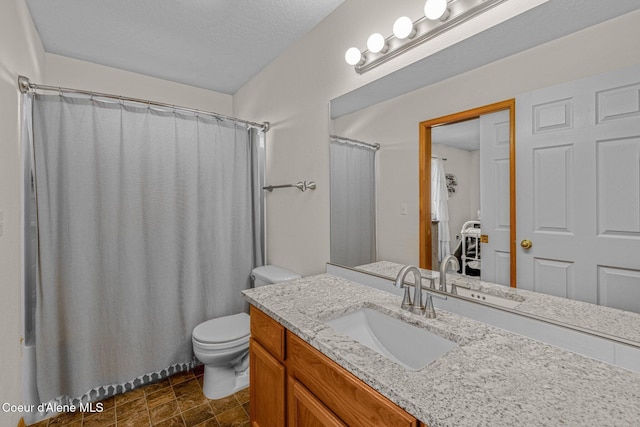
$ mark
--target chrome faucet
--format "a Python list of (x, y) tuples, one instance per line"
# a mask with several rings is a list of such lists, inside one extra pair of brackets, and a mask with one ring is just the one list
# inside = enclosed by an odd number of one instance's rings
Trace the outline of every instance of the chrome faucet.
[[(440, 291), (446, 292), (446, 273), (450, 263), (453, 268), (456, 272), (460, 267), (459, 263), (457, 259), (454, 255), (447, 255), (441, 263), (440, 267), (439, 286)], [(451, 294), (457, 294), (457, 290), (455, 284), (452, 284)]]
[[(400, 288), (405, 287), (405, 292), (401, 308), (411, 311), (416, 314), (424, 314), (425, 307), (422, 301), (422, 278), (420, 270), (416, 267), (412, 265), (405, 265), (399, 272), (396, 278), (395, 286)], [(404, 283), (404, 279), (409, 272), (413, 272), (414, 276), (414, 292), (413, 305), (411, 301), (408, 287)]]

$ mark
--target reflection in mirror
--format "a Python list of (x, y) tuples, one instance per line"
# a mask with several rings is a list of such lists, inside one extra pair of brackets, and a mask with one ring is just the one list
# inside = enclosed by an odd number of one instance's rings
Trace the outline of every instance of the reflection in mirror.
[[(426, 121), (420, 123), (420, 266), (434, 270), (439, 270), (440, 261), (452, 251), (461, 267), (459, 271), (462, 275), (478, 276), (485, 281), (505, 285), (515, 285), (515, 259), (513, 252), (514, 230), (511, 226), (515, 212), (514, 182), (515, 162), (511, 153), (515, 147), (513, 127), (515, 104), (512, 99)], [(447, 198), (445, 164), (436, 154), (446, 149), (451, 150), (452, 159), (460, 158), (463, 167), (456, 168), (464, 174), (463, 181), (469, 181), (469, 197), (459, 200), (452, 212)], [(451, 247), (451, 233), (456, 233), (456, 245)], [(450, 145), (462, 147), (464, 155)]]
[(434, 266), (435, 256), (432, 260), (432, 269), (437, 270), (442, 259), (451, 252), (455, 255), (461, 267), (459, 273), (472, 276), (479, 276), (481, 269), (481, 255), (477, 239), (473, 237), (481, 231), (480, 214), (480, 138), (479, 118), (432, 127), (431, 144), (431, 222), (437, 224), (437, 233), (433, 232), (436, 227), (432, 227), (432, 247), (437, 256), (437, 262)]
[[(377, 207), (378, 260), (402, 264), (419, 264), (419, 223), (418, 123), (428, 117), (437, 117), (515, 96), (516, 163), (517, 209), (508, 253), (517, 265), (517, 275), (510, 277), (518, 287), (513, 292), (531, 291), (548, 295), (566, 303), (550, 306), (544, 298), (535, 307), (529, 306), (530, 313), (543, 318), (562, 318), (562, 323), (581, 326), (584, 318), (563, 316), (562, 310), (578, 314), (583, 306), (565, 299), (611, 307), (626, 322), (604, 325), (590, 322), (588, 329), (608, 329), (608, 335), (628, 336), (623, 323), (638, 327), (640, 321), (633, 322), (640, 310), (640, 180), (639, 98), (640, 63), (622, 50), (600, 49), (589, 42), (594, 39), (608, 40), (607, 45), (627, 45), (628, 30), (637, 35), (639, 13), (635, 12), (614, 23), (603, 25), (477, 69), (344, 115), (332, 115), (331, 130), (340, 134), (380, 144)], [(453, 224), (455, 213), (450, 205), (450, 249), (454, 252), (463, 227)], [(433, 156), (446, 157), (445, 172), (450, 172), (452, 155), (434, 146)], [(458, 200), (465, 179), (452, 170), (458, 181), (458, 193), (449, 199), (450, 204)], [(483, 275), (487, 266), (485, 246), (481, 245), (480, 270)], [(487, 213), (480, 208), (481, 231), (485, 234)], [(466, 211), (467, 220), (477, 219), (477, 212)], [(599, 312), (588, 309), (595, 317)]]
[(363, 265), (376, 261), (376, 235), (375, 231), (376, 223), (375, 199), (376, 187), (376, 152), (380, 146), (337, 136), (330, 136), (330, 196), (331, 246), (330, 250), (331, 262), (349, 266)]

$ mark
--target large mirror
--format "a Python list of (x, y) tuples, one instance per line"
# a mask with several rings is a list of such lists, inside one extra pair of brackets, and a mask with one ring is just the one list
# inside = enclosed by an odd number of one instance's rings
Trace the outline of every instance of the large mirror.
[[(354, 263), (334, 258), (332, 223), (332, 261), (353, 267), (378, 260), (436, 268), (447, 240), (442, 222), (448, 222), (448, 250), (465, 256), (465, 273), (494, 283), (620, 309), (621, 317), (635, 319), (640, 311), (640, 135), (640, 61), (633, 40), (640, 36), (640, 5), (622, 1), (616, 15), (598, 16), (599, 7), (551, 1), (493, 32), (485, 33), (331, 101), (331, 134), (380, 147), (375, 152), (374, 248)], [(435, 211), (438, 201), (422, 201), (425, 176), (431, 177), (434, 165), (448, 197), (448, 215)], [(514, 99), (513, 115), (497, 119), (490, 113), (450, 120), (439, 120)], [(483, 120), (489, 122), (485, 131), (498, 137), (508, 135), (501, 154), (483, 155), (479, 143)], [(522, 28), (544, 28), (549, 39), (526, 44), (522, 42)], [(489, 52), (490, 61), (477, 59), (476, 52)], [(501, 240), (499, 249), (478, 242), (488, 238), (490, 244)], [(496, 231), (504, 231), (505, 237), (496, 237)], [(435, 190), (429, 186), (429, 200)]]

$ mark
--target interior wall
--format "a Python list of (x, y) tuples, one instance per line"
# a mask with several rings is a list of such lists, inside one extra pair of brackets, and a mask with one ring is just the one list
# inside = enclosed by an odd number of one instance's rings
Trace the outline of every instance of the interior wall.
[[(344, 52), (352, 45), (364, 49), (369, 35), (374, 32), (391, 33), (394, 19), (403, 13), (415, 20), (423, 15), (424, 0), (402, 0), (391, 2), (384, 0), (347, 0), (309, 33), (269, 65), (234, 95), (235, 115), (260, 122), (269, 121), (273, 125), (267, 136), (267, 184), (285, 184), (312, 180), (317, 182), (317, 190), (302, 193), (294, 189), (283, 189), (267, 194), (267, 262), (285, 267), (304, 275), (320, 273), (329, 259), (329, 106), (330, 100), (486, 29), (547, 0), (525, 0), (503, 3), (464, 25), (458, 27), (419, 47), (362, 75), (358, 75), (344, 60)], [(405, 246), (400, 252), (412, 252), (418, 247), (413, 239), (405, 241), (403, 233), (396, 243)], [(404, 158), (414, 149), (405, 145), (399, 148), (408, 153), (393, 153)], [(378, 130), (389, 117), (379, 117)]]
[[(0, 220), (0, 314), (0, 359), (2, 363), (2, 385), (0, 389), (0, 403), (18, 404), (22, 402), (22, 371), (21, 366), (22, 308), (21, 268), (22, 256), (21, 233), (22, 227), (21, 187), (21, 149), (19, 131), (19, 117), (20, 95), (17, 85), (18, 75), (25, 75), (37, 79), (42, 78), (43, 62), (43, 49), (24, 0), (5, 0), (0, 3), (0, 85), (0, 166), (0, 211), (2, 216)], [(0, 410), (0, 425), (16, 425), (22, 414)]]
[[(333, 121), (333, 132), (340, 135), (380, 144), (379, 159), (387, 159), (387, 168), (395, 175), (389, 178), (382, 176), (378, 192), (378, 246), (380, 254), (393, 254), (393, 261), (414, 264), (419, 263), (418, 248), (419, 243), (418, 154), (419, 122), (505, 100), (532, 90), (612, 70), (640, 64), (640, 52), (636, 46), (640, 36), (640, 10), (630, 13), (468, 72), (337, 119)], [(408, 216), (399, 216), (397, 208), (401, 202), (408, 204)]]
[(35, 83), (41, 83), (54, 86), (66, 87), (125, 96), (154, 101), (228, 115), (233, 115), (233, 96), (144, 75), (67, 57), (45, 53), (44, 81), (37, 81), (30, 79)]

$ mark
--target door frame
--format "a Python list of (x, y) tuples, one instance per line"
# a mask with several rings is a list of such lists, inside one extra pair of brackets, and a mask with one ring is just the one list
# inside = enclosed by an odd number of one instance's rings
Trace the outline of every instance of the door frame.
[(516, 264), (516, 182), (515, 97), (507, 100), (425, 121), (419, 123), (419, 205), (420, 209), (419, 222), (419, 232), (420, 240), (419, 255), (420, 267), (431, 270), (432, 266), (431, 204), (430, 200), (431, 190), (431, 157), (432, 153), (431, 144), (432, 140), (431, 131), (433, 127), (474, 119), (486, 114), (509, 109), (510, 137), (509, 155), (510, 159), (510, 286), (516, 288)]

